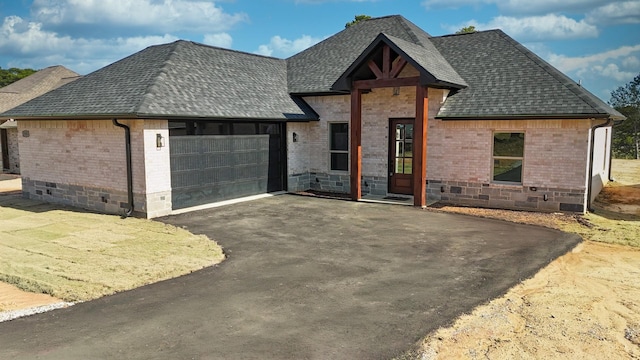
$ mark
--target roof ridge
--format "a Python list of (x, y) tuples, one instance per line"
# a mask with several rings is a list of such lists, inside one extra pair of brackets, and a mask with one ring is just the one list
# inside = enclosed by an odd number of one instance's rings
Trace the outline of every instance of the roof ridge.
[(246, 55), (263, 58), (275, 60), (286, 60), (284, 59), (272, 56), (263, 55), (250, 52), (227, 48), (201, 43), (189, 40), (178, 40), (186, 43), (190, 43), (197, 46), (203, 47), (236, 53)]
[[(162, 65), (157, 71), (149, 85), (146, 88), (144, 93), (141, 97), (139, 102), (134, 108), (134, 112), (139, 114), (146, 112), (144, 111), (148, 106), (148, 102), (153, 102), (152, 98), (155, 93), (152, 90), (160, 85), (159, 79), (161, 74), (166, 74), (167, 73), (166, 69), (170, 66), (170, 61), (176, 53), (176, 50), (181, 43), (186, 42), (183, 40), (177, 40), (172, 43), (164, 44), (164, 47), (168, 45), (172, 47)], [(157, 46), (163, 46), (162, 44)]]
[[(472, 32), (460, 33), (447, 34), (436, 36), (432, 36), (432, 38), (444, 38), (449, 37), (468, 36), (483, 33), (497, 32), (504, 33), (502, 30), (498, 29), (489, 29), (485, 30), (476, 30)], [(511, 39), (514, 41), (516, 40)]]
[[(573, 80), (527, 48), (499, 29), (493, 30), (494, 31), (513, 46), (524, 55), (531, 60), (539, 67), (550, 75), (571, 92), (598, 113), (608, 113), (600, 106), (605, 103), (583, 87), (576, 84)], [(603, 104), (598, 104), (599, 100)]]
[(416, 35), (407, 23), (408, 20), (403, 17), (400, 15), (393, 19), (396, 20), (400, 23), (400, 25), (407, 33), (414, 43), (419, 44), (417, 45), (425, 46), (421, 42), (417, 35)]

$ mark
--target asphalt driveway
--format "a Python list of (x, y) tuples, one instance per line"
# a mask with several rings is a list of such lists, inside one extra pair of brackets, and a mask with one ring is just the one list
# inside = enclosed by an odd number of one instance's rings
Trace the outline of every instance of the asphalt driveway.
[(212, 237), (223, 246), (229, 258), (220, 265), (178, 278), (63, 309), (0, 324), (0, 358), (37, 358), (222, 359), (386, 359), (403, 353), (430, 331), (453, 321), (457, 316), (502, 293), (578, 243), (579, 237), (547, 229), (465, 216), (432, 212), (410, 207), (373, 204), (284, 195), (260, 200), (160, 219)]

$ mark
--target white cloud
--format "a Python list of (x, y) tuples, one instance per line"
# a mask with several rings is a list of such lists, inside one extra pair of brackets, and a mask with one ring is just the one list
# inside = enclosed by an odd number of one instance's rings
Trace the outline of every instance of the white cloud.
[(376, 2), (380, 0), (295, 0), (294, 3), (297, 4), (322, 4), (332, 2)]
[(286, 39), (279, 36), (272, 37), (269, 44), (264, 44), (259, 46), (255, 53), (267, 56), (276, 56), (287, 57), (297, 53), (317, 43), (323, 39), (319, 38), (316, 38), (306, 35), (304, 35), (298, 39), (292, 40)]
[(598, 36), (598, 30), (596, 26), (587, 23), (582, 20), (578, 21), (562, 15), (549, 14), (542, 16), (537, 16), (518, 18), (514, 17), (500, 16), (493, 18), (489, 23), (480, 23), (474, 20), (469, 21), (463, 24), (453, 25), (447, 25), (446, 27), (449, 31), (454, 32), (467, 25), (473, 25), (479, 30), (495, 29), (497, 28), (501, 29), (509, 35), (521, 41), (562, 40), (584, 38), (593, 38)]
[(629, 24), (640, 23), (640, 1), (636, 0), (632, 1), (615, 2), (597, 8), (588, 12), (585, 20), (589, 23), (596, 24), (606, 24), (610, 25), (615, 24)]
[(640, 60), (638, 57), (634, 56), (629, 56), (631, 57), (627, 57), (622, 60), (622, 64), (624, 68), (640, 68)]
[(594, 66), (591, 70), (598, 73), (602, 76), (612, 78), (619, 82), (623, 82), (637, 74), (633, 72), (629, 72), (621, 71), (616, 64), (611, 63), (604, 66), (598, 65)]
[(64, 65), (77, 72), (84, 73), (95, 70), (132, 53), (139, 51), (149, 46), (178, 40), (173, 36), (169, 35), (157, 36), (142, 36), (125, 38), (121, 37), (106, 39), (72, 38), (68, 36), (61, 36), (53, 32), (43, 30), (40, 23), (30, 22), (16, 16), (6, 17), (0, 27), (0, 52), (21, 59), (12, 61), (9, 66), (39, 68), (58, 64)]
[(487, 4), (495, 2), (491, 0), (426, 0), (421, 3), (427, 10), (432, 9), (439, 9), (444, 8), (451, 9), (455, 9), (466, 6), (472, 6), (470, 5), (477, 6), (483, 4)]
[(239, 22), (247, 20), (247, 16), (243, 13), (233, 14), (225, 13), (222, 8), (216, 6), (214, 2), (198, 0), (137, 0), (133, 1), (111, 0), (34, 0), (32, 7), (32, 16), (46, 28), (58, 29), (83, 27), (87, 28), (98, 27), (109, 27), (112, 31), (118, 27), (127, 28), (135, 28), (166, 32), (185, 31), (200, 32), (204, 31), (211, 32), (223, 31), (228, 29)]
[(546, 14), (560, 12), (574, 12), (583, 13), (597, 6), (608, 3), (611, 0), (495, 0), (494, 2), (502, 12), (517, 14)]
[(633, 46), (622, 46), (618, 48), (584, 56), (571, 57), (564, 55), (559, 55), (544, 49), (539, 54), (554, 66), (571, 77), (576, 81), (582, 81), (583, 86), (590, 89), (595, 94), (605, 101), (609, 99), (611, 90), (628, 82), (636, 76), (640, 71), (640, 61), (637, 56), (640, 55), (640, 45)]
[(603, 65), (608, 61), (630, 56), (632, 54), (640, 51), (640, 45), (636, 45), (632, 46), (622, 46), (618, 48), (595, 54), (585, 56), (571, 57), (563, 55), (549, 54), (548, 59), (550, 63), (559, 69), (564, 72), (583, 70), (596, 65)]
[(203, 43), (214, 46), (225, 48), (231, 48), (232, 44), (232, 37), (227, 33), (219, 33), (215, 34), (205, 34), (203, 38)]
[(445, 8), (454, 9), (467, 6), (479, 7), (485, 5), (495, 5), (502, 14), (538, 15), (562, 12), (583, 13), (606, 4), (611, 0), (516, 0), (426, 0), (421, 3), (427, 9), (438, 9)]

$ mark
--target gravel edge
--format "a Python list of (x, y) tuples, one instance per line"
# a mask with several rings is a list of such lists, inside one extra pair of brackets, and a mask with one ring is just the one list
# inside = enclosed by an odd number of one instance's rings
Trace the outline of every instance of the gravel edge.
[(52, 304), (34, 307), (30, 308), (0, 312), (0, 323), (3, 322), (13, 320), (19, 318), (33, 315), (46, 312), (57, 309), (64, 308), (74, 305), (76, 303), (68, 302), (59, 302)]

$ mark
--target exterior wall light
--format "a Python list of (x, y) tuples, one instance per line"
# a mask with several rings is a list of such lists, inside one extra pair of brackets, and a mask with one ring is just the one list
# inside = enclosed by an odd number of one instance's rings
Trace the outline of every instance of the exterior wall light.
[(294, 142), (298, 142), (298, 134), (295, 132), (293, 132), (292, 137), (292, 141)]
[(161, 148), (165, 146), (165, 138), (159, 133), (157, 133), (156, 136), (156, 146), (158, 149)]
[(400, 95), (400, 87), (394, 87), (393, 90), (393, 96), (397, 96)]

